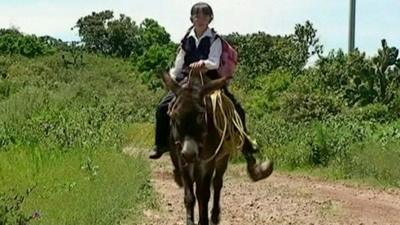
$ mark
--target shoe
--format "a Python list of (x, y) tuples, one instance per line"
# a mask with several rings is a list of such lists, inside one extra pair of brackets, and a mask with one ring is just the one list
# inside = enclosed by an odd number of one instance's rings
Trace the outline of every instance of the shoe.
[(273, 162), (271, 161), (267, 161), (269, 162), (264, 162), (260, 164), (255, 164), (257, 163), (252, 164), (248, 164), (248, 170), (249, 176), (251, 179), (251, 180), (255, 182), (266, 178), (270, 176), (272, 174), (273, 170)]
[(161, 157), (166, 151), (162, 148), (156, 147), (156, 149), (155, 147), (151, 153), (150, 152), (149, 158), (152, 159), (157, 159), (161, 158)]

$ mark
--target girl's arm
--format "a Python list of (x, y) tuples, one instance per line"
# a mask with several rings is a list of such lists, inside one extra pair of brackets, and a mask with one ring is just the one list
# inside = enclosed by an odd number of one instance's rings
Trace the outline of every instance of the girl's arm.
[(222, 43), (220, 38), (218, 38), (214, 40), (210, 48), (208, 59), (203, 61), (204, 62), (204, 66), (209, 70), (214, 70), (219, 68), (220, 63), (220, 59), (222, 52)]
[(171, 77), (174, 79), (176, 79), (177, 75), (181, 73), (182, 71), (183, 66), (184, 62), (185, 52), (182, 48), (180, 48), (175, 60), (174, 66), (171, 68), (169, 72)]
[[(219, 68), (220, 63), (220, 59), (222, 52), (222, 42), (220, 38), (216, 38), (213, 42), (210, 48), (210, 53), (209, 51), (208, 59), (204, 60), (201, 60), (192, 64), (191, 67), (201, 67), (203, 66), (209, 70), (214, 70)], [(170, 69), (170, 73), (171, 77), (175, 79), (177, 75), (181, 73), (184, 62), (185, 52), (181, 47), (175, 60), (174, 67)], [(196, 65), (197, 63), (197, 66), (193, 66)]]
[(214, 40), (210, 48), (210, 51), (207, 59), (203, 60), (200, 60), (191, 64), (190, 67), (195, 68), (206, 68), (209, 70), (214, 70), (219, 68), (220, 63), (220, 59), (222, 52), (222, 44), (221, 39), (218, 38)]

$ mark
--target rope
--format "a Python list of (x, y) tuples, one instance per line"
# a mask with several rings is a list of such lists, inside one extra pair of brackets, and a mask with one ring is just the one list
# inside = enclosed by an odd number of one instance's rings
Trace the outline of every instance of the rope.
[[(203, 74), (200, 70), (200, 76), (202, 84), (203, 87), (204, 85), (204, 83)], [(207, 125), (208, 122), (207, 111), (205, 114), (205, 119)], [(205, 98), (203, 98), (203, 101), (206, 109), (207, 106), (207, 103)]]
[[(241, 118), (237, 112), (233, 103), (228, 96), (225, 95), (221, 90), (217, 90), (212, 94), (210, 96), (212, 105), (213, 119), (214, 125), (218, 132), (221, 138), (218, 146), (213, 155), (207, 159), (202, 161), (209, 162), (215, 158), (220, 159), (228, 154), (232, 154), (234, 150), (239, 150), (243, 147), (246, 137), (253, 145), (257, 145), (256, 144), (245, 131)], [(228, 141), (227, 137), (231, 137)]]
[[(207, 159), (201, 161), (207, 163), (217, 158), (217, 160), (227, 155), (232, 153), (234, 149), (238, 150), (242, 148), (245, 141), (245, 136), (253, 145), (257, 145), (256, 144), (245, 131), (242, 121), (239, 115), (235, 109), (233, 102), (220, 90), (216, 90), (210, 95), (212, 107), (214, 125), (218, 132), (221, 138), (217, 148), (212, 156)], [(200, 77), (203, 87), (204, 85), (203, 74), (200, 70)], [(192, 69), (189, 74), (189, 82), (192, 74)], [(230, 140), (226, 140), (226, 136), (230, 136)], [(225, 150), (224, 154), (220, 155), (222, 150)], [(206, 104), (206, 100), (207, 99), (203, 98), (204, 104)], [(205, 113), (206, 123), (207, 121), (207, 113)], [(232, 120), (228, 122), (228, 118)], [(231, 150), (228, 152), (227, 150)]]
[[(219, 144), (217, 148), (212, 156), (205, 160), (201, 160), (207, 163), (216, 158), (219, 154), (222, 148), (221, 148), (224, 142), (226, 134), (228, 128), (228, 124), (227, 117), (224, 110), (223, 109), (222, 101), (217, 101), (217, 99), (216, 100), (217, 95), (214, 94), (210, 96), (211, 98), (212, 105), (213, 111), (213, 121), (216, 128), (221, 137)], [(223, 122), (224, 126), (223, 130), (217, 125), (219, 120), (217, 119), (216, 114), (216, 110), (217, 102), (220, 109), (221, 114), (218, 114), (223, 117)], [(226, 154), (225, 152), (224, 157)]]

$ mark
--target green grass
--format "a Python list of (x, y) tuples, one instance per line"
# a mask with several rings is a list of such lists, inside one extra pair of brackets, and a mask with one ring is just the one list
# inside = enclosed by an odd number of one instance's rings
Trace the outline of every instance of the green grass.
[(125, 143), (132, 143), (136, 146), (134, 147), (143, 148), (150, 148), (154, 146), (155, 125), (152, 123), (146, 122), (142, 122), (144, 123), (137, 123), (133, 124), (128, 128), (126, 129), (124, 133), (125, 139)]
[(386, 143), (366, 142), (351, 145), (349, 157), (347, 162), (342, 163), (341, 167), (346, 175), (345, 177), (352, 179), (369, 178), (373, 178), (373, 182), (382, 186), (395, 186), (400, 187), (400, 171), (399, 167), (400, 157), (400, 140), (394, 140)]
[(119, 59), (88, 54), (84, 54), (85, 65), (64, 67), (60, 53), (50, 56), (46, 56), (30, 59), (18, 56), (0, 56), (0, 64), (2, 75), (0, 82), (0, 224), (12, 225), (21, 223), (35, 213), (39, 214), (41, 218), (33, 220), (30, 224), (117, 224), (128, 216), (130, 221), (139, 221), (144, 207), (151, 207), (155, 205), (152, 186), (149, 182), (150, 172), (148, 162), (139, 154), (129, 156), (122, 153), (122, 148), (131, 143), (129, 139), (130, 128), (136, 123), (150, 120), (154, 114), (154, 106), (159, 99), (161, 92), (152, 92), (141, 83), (137, 73), (129, 62)]
[(38, 211), (40, 215), (40, 219), (34, 220), (32, 224), (66, 224), (80, 224), (84, 225), (93, 224), (116, 224), (127, 216), (139, 219), (142, 212), (140, 208), (154, 206), (153, 190), (149, 180), (149, 166), (143, 158), (133, 158), (117, 152), (104, 150), (92, 151), (49, 152), (39, 149), (16, 149), (12, 151), (0, 152), (0, 184), (0, 192), (9, 195), (24, 194), (27, 189), (34, 188), (23, 202), (21, 211), (25, 215), (31, 215)]

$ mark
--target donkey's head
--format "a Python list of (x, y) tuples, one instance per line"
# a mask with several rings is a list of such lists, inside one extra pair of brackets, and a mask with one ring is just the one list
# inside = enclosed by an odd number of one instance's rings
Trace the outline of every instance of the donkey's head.
[(222, 78), (208, 82), (204, 85), (202, 84), (200, 75), (198, 71), (193, 71), (188, 82), (184, 85), (180, 85), (167, 74), (162, 75), (165, 84), (168, 89), (176, 94), (176, 100), (170, 114), (172, 134), (175, 142), (181, 146), (180, 150), (185, 161), (189, 163), (194, 161), (198, 158), (200, 150), (203, 148), (204, 139), (207, 134), (207, 125), (205, 119), (206, 108), (204, 102), (204, 97), (213, 91), (221, 88), (225, 85), (227, 78)]

